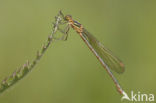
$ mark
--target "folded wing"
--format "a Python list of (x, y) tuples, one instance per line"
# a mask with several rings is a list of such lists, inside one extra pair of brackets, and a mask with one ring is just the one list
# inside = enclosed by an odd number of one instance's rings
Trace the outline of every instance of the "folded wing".
[(85, 29), (83, 29), (82, 35), (87, 41), (98, 55), (99, 56), (100, 56), (103, 61), (107, 66), (108, 67), (118, 73), (123, 73), (125, 69), (124, 70), (124, 66), (122, 62), (118, 58), (113, 55), (112, 55), (111, 51), (105, 48), (98, 40)]

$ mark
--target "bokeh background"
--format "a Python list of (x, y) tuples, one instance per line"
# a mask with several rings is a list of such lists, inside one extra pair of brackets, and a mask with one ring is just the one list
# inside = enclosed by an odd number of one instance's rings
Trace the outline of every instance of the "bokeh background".
[[(126, 71), (121, 75), (113, 72), (129, 96), (132, 89), (136, 94), (139, 90), (141, 93), (152, 94), (156, 94), (156, 50), (156, 0), (0, 0), (0, 80), (9, 75), (28, 60), (32, 61), (35, 56), (36, 51), (40, 49), (50, 33), (52, 29), (52, 23), (59, 10), (63, 10), (64, 14), (71, 14), (75, 20), (79, 21), (91, 33), (125, 63)], [(75, 31), (71, 30), (67, 41), (57, 41), (52, 44), (39, 63), (31, 73), (15, 85), (0, 96), (0, 103), (121, 103), (121, 95), (119, 95), (111, 79), (96, 58), (80, 38)]]

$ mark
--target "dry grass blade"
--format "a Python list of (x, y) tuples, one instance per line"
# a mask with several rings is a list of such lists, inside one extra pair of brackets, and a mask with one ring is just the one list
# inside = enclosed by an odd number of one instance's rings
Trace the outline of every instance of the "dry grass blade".
[(52, 42), (53, 40), (53, 36), (56, 32), (58, 29), (58, 27), (61, 21), (60, 13), (54, 18), (56, 19), (54, 25), (51, 35), (49, 36), (47, 41), (45, 45), (44, 44), (40, 51), (38, 51), (35, 59), (34, 59), (30, 64), (28, 60), (23, 66), (18, 69), (11, 75), (5, 78), (0, 84), (0, 94), (2, 93), (10, 87), (12, 86), (28, 74), (35, 66), (44, 54), (46, 50), (47, 50), (49, 46)]

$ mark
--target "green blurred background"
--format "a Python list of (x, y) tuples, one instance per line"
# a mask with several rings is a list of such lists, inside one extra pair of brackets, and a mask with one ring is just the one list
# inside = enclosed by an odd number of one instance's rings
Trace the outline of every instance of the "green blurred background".
[[(75, 20), (79, 21), (91, 33), (117, 56), (124, 62), (126, 69), (125, 73), (121, 75), (114, 73), (120, 83), (128, 94), (129, 96), (132, 89), (136, 94), (139, 90), (142, 93), (150, 94), (151, 93), (156, 95), (156, 84), (155, 80), (156, 76), (156, 34), (156, 0), (76, 0), (0, 0), (0, 74), (0, 80), (2, 80), (23, 64), (28, 60), (32, 60), (35, 57), (36, 51), (40, 49), (50, 33), (52, 28), (52, 23), (59, 10), (63, 10), (64, 14), (71, 14)], [(91, 52), (80, 38), (75, 31), (71, 30), (67, 41), (57, 41), (52, 44), (39, 63), (31, 73), (29, 73), (27, 77), (20, 81), (0, 96), (0, 103), (121, 103), (121, 95), (119, 95), (111, 79), (96, 58)]]

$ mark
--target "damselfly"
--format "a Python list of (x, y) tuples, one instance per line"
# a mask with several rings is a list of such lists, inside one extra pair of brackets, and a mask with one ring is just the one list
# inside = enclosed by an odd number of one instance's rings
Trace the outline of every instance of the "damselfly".
[[(93, 53), (95, 55), (102, 65), (106, 70), (114, 82), (120, 94), (124, 94), (124, 92), (119, 84), (117, 80), (112, 73), (110, 69), (111, 69), (117, 72), (118, 73), (123, 73), (124, 71), (124, 64), (116, 57), (107, 49), (91, 34), (78, 22), (72, 19), (73, 18), (69, 15), (64, 16), (62, 12), (60, 11), (59, 15), (63, 18), (63, 22), (64, 20), (66, 25), (67, 24), (66, 28), (65, 30), (57, 29), (59, 30), (65, 34), (63, 38), (65, 39), (63, 40), (66, 40), (68, 35), (68, 32), (71, 26), (78, 34), (79, 34), (82, 39)], [(60, 22), (60, 24), (65, 24), (61, 22)]]

